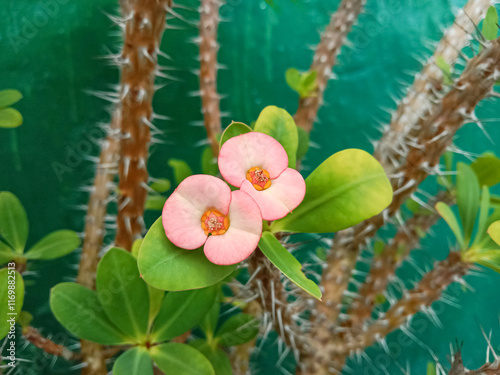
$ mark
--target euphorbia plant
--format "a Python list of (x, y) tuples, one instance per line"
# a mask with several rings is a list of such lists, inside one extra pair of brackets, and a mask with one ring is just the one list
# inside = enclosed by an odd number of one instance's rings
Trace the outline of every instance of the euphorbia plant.
[(218, 164), (222, 176), (229, 184), (241, 190), (231, 192), (229, 186), (217, 177), (197, 175), (186, 178), (166, 201), (161, 218), (151, 228), (144, 239), (138, 257), (139, 269), (145, 281), (156, 288), (167, 290), (182, 290), (203, 288), (219, 282), (233, 272), (235, 265), (250, 256), (258, 244), (264, 255), (300, 288), (317, 298), (321, 298), (321, 292), (315, 283), (305, 277), (300, 264), (280, 243), (276, 236), (280, 232), (328, 233), (347, 228), (381, 212), (392, 200), (391, 186), (380, 164), (366, 152), (354, 149), (346, 150), (331, 156), (305, 179), (295, 168), (300, 136), (293, 119), (285, 110), (272, 106), (264, 109), (257, 120), (253, 129), (242, 123), (231, 123), (221, 136), (221, 146)]

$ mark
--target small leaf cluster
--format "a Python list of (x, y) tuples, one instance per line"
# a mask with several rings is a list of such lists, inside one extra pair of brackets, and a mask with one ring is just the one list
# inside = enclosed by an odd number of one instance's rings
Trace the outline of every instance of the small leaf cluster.
[(492, 199), (489, 188), (500, 182), (500, 170), (494, 168), (500, 161), (495, 155), (487, 154), (477, 159), (471, 166), (461, 163), (457, 164), (456, 190), (455, 192), (458, 211), (458, 217), (450, 206), (443, 202), (437, 203), (436, 209), (446, 222), (454, 234), (462, 254), (462, 259), (467, 262), (476, 263), (500, 272), (500, 246), (487, 234), (490, 226), (490, 233), (496, 233), (494, 223), (500, 219), (500, 208)]
[(10, 107), (22, 99), (22, 94), (17, 90), (9, 89), (7, 90), (0, 90), (0, 128), (15, 128), (20, 126), (23, 122), (23, 117), (19, 111)]
[(285, 74), (285, 78), (288, 85), (291, 89), (295, 91), (299, 94), (300, 98), (305, 98), (317, 95), (316, 94), (317, 86), (317, 71), (313, 70), (311, 71), (301, 72), (294, 68), (288, 68)]
[(201, 352), (186, 344), (174, 343), (169, 341), (187, 332), (199, 323), (214, 303), (218, 290), (217, 286), (195, 290), (165, 293), (146, 284), (139, 273), (136, 258), (130, 253), (120, 248), (112, 248), (103, 257), (98, 265), (96, 279), (96, 292), (76, 283), (61, 283), (51, 289), (50, 306), (57, 320), (69, 331), (77, 337), (105, 345), (118, 345), (128, 349), (116, 359), (113, 369), (113, 375), (144, 375), (153, 374), (153, 361), (163, 372), (184, 375), (215, 375), (213, 367), (209, 361)]

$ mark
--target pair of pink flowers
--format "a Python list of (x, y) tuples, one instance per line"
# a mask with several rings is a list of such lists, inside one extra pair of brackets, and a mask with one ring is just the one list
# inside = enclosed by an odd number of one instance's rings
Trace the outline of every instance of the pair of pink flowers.
[(251, 132), (228, 139), (222, 146), (218, 162), (220, 172), (226, 181), (241, 190), (231, 192), (230, 187), (221, 179), (208, 175), (193, 175), (183, 180), (167, 200), (163, 209), (162, 220), (166, 235), (173, 244), (183, 249), (192, 250), (204, 246), (204, 253), (210, 262), (220, 265), (227, 265), (239, 263), (251, 255), (256, 248), (262, 234), (262, 220), (275, 220), (284, 217), (301, 203), (305, 194), (305, 181), (299, 172), (288, 167), (288, 156), (281, 144), (273, 138), (263, 133)]

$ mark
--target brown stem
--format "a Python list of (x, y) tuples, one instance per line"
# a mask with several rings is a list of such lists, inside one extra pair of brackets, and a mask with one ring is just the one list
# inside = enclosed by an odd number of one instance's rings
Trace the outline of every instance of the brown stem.
[(214, 157), (217, 157), (219, 153), (219, 142), (218, 138), (221, 133), (220, 104), (220, 98), (217, 92), (217, 54), (219, 47), (217, 40), (217, 35), (219, 20), (219, 10), (222, 3), (221, 0), (201, 0), (199, 32), (200, 34), (200, 87), (202, 103), (202, 110), (208, 139), (210, 143)]
[(145, 188), (148, 181), (148, 173), (146, 168), (150, 138), (150, 129), (153, 112), (152, 107), (152, 100), (155, 89), (154, 82), (157, 69), (157, 53), (165, 25), (166, 11), (171, 4), (170, 0), (131, 0), (125, 4), (125, 34), (122, 55), (123, 64), (121, 78), (119, 111), (121, 121), (120, 125), (121, 135), (121, 156), (119, 166), (119, 191), (117, 225), (117, 231), (115, 241), (116, 245), (130, 250), (134, 240), (141, 236), (143, 228), (143, 215), (147, 192)]
[(364, 7), (366, 0), (343, 0), (339, 6), (337, 12), (332, 15), (328, 26), (321, 36), (321, 40), (316, 49), (310, 69), (317, 72), (317, 87), (311, 95), (305, 98), (300, 98), (298, 108), (294, 117), (296, 124), (308, 132), (310, 132), (316, 119), (319, 108), (322, 105), (324, 92), (328, 82), (332, 76), (332, 70), (336, 62), (341, 49), (353, 25)]
[[(323, 279), (323, 303), (318, 305), (318, 309), (323, 315), (324, 322), (320, 327), (311, 332), (311, 340), (316, 341), (314, 345), (319, 351), (324, 344), (335, 340), (331, 325), (337, 319), (343, 293), (347, 288), (360, 248), (383, 226), (387, 218), (392, 217), (399, 209), (404, 201), (417, 189), (420, 184), (436, 167), (442, 154), (451, 143), (456, 132), (472, 115), (477, 104), (484, 98), (490, 95), (500, 67), (500, 41), (495, 39), (477, 56), (470, 60), (465, 70), (449, 92), (443, 97), (438, 106), (431, 114), (420, 120), (416, 127), (420, 131), (411, 144), (407, 144), (408, 154), (404, 164), (397, 170), (400, 178), (393, 182), (394, 197), (392, 203), (383, 213), (372, 218), (349, 230), (337, 233), (332, 253), (327, 260), (327, 267)], [(329, 355), (323, 351), (319, 352), (323, 354), (322, 363), (315, 366), (320, 369), (329, 363)], [(312, 362), (319, 363), (320, 359), (316, 358)], [(319, 374), (322, 372), (313, 372), (310, 374)]]
[(338, 354), (334, 353), (334, 358), (343, 360), (347, 354), (351, 353), (357, 350), (363, 350), (377, 341), (384, 338), (391, 332), (397, 329), (408, 321), (408, 319), (426, 307), (430, 307), (432, 303), (440, 299), (441, 296), (448, 286), (464, 277), (472, 267), (472, 264), (463, 262), (459, 252), (450, 252), (447, 258), (442, 261), (436, 262), (432, 270), (426, 274), (418, 284), (411, 290), (404, 294), (400, 300), (390, 307), (384, 315), (369, 326), (365, 330), (346, 342), (343, 352)]
[(110, 187), (116, 175), (118, 165), (119, 151), (118, 126), (119, 122), (119, 113), (115, 112), (112, 119), (109, 133), (106, 139), (102, 144), (101, 150), (92, 192), (89, 199), (88, 208), (85, 225), (85, 232), (77, 279), (77, 282), (91, 289), (95, 288), (95, 276), (98, 260), (98, 254), (102, 246), (105, 230), (104, 232), (105, 218), (111, 189)]
[[(381, 254), (375, 257), (368, 275), (364, 283), (359, 290), (357, 298), (353, 301), (347, 314), (350, 318), (342, 323), (342, 327), (350, 327), (355, 332), (360, 329), (363, 323), (370, 318), (375, 303), (376, 297), (384, 292), (390, 280), (395, 274), (396, 269), (410, 253), (413, 249), (417, 248), (421, 240), (422, 233), (427, 233), (440, 217), (436, 213), (426, 212), (424, 213), (417, 213), (401, 226), (391, 242), (386, 246)], [(435, 202), (442, 201), (449, 203), (453, 200), (449, 192), (442, 192), (436, 197)]]
[[(416, 126), (420, 131), (412, 143), (407, 145), (408, 155), (405, 162), (397, 171), (399, 178), (393, 181), (394, 200), (384, 212), (370, 219), (351, 229), (337, 233), (334, 250), (328, 260), (328, 265), (324, 279), (325, 292), (323, 296), (325, 301), (337, 307), (340, 303), (340, 295), (339, 290), (345, 290), (360, 249), (384, 224), (388, 218), (393, 216), (409, 196), (416, 191), (421, 182), (431, 173), (435, 171), (441, 156), (450, 145), (456, 132), (466, 121), (472, 117), (476, 105), (483, 99), (491, 94), (495, 79), (495, 75), (500, 67), (500, 46), (499, 41), (495, 40), (480, 54), (469, 61), (465, 70), (454, 86), (442, 99), (434, 112), (422, 119)], [(339, 309), (326, 309), (325, 313), (331, 318), (335, 317)], [(339, 259), (337, 253), (348, 254)]]
[(470, 36), (475, 30), (477, 24), (484, 18), (486, 11), (491, 4), (491, 0), (470, 0), (458, 14), (452, 26), (446, 30), (443, 37), (421, 72), (416, 77), (406, 96), (400, 103), (392, 116), (390, 124), (386, 129), (374, 152), (374, 156), (381, 162), (388, 174), (392, 173), (396, 169), (404, 162), (406, 154), (405, 150), (406, 137), (419, 121), (435, 109), (437, 105), (436, 96), (445, 91), (443, 71), (436, 64), (437, 59), (441, 58), (448, 64), (453, 67), (463, 48), (470, 43)]
[(40, 332), (36, 329), (30, 326), (23, 328), (23, 337), (32, 344), (41, 349), (47, 353), (52, 355), (61, 357), (67, 360), (76, 360), (80, 358), (79, 354), (73, 352), (64, 346), (57, 344), (51, 340), (42, 336)]

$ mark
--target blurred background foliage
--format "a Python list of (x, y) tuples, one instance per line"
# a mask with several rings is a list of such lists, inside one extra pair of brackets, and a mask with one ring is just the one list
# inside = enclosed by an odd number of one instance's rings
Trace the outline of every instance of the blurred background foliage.
[[(0, 190), (14, 191), (28, 211), (30, 226), (29, 246), (48, 232), (61, 228), (83, 231), (84, 212), (75, 208), (86, 203), (86, 191), (94, 174), (92, 158), (98, 155), (98, 146), (91, 141), (104, 135), (98, 124), (109, 122), (109, 103), (87, 93), (109, 91), (118, 82), (118, 72), (102, 56), (119, 51), (119, 31), (105, 14), (117, 14), (117, 0), (20, 0), (3, 2), (0, 6), (0, 89), (18, 89), (24, 97), (16, 106), (25, 119), (20, 128), (0, 130)], [(432, 53), (433, 45), (453, 19), (452, 10), (464, 5), (464, 0), (423, 0), (402, 2), (398, 0), (368, 0), (367, 11), (361, 15), (335, 69), (338, 79), (331, 81), (325, 95), (326, 104), (319, 112), (319, 121), (311, 134), (312, 147), (303, 164), (305, 176), (332, 153), (352, 146), (372, 151), (370, 140), (379, 137), (379, 124), (388, 122), (405, 85), (411, 83), (423, 60)], [(291, 67), (307, 71), (320, 33), (340, 1), (310, 0), (228, 0), (221, 10), (219, 63), (226, 67), (219, 72), (219, 92), (225, 96), (221, 103), (224, 127), (233, 120), (251, 123), (266, 105), (275, 105), (295, 113), (299, 96), (286, 85), (285, 71)], [(464, 340), (464, 359), (468, 367), (476, 368), (484, 363), (486, 345), (480, 327), (493, 332), (493, 346), (500, 351), (499, 309), (500, 275), (486, 270), (487, 277), (468, 277), (475, 294), (454, 286), (451, 292), (460, 308), (451, 307), (440, 302), (435, 306), (444, 327), (437, 327), (419, 314), (411, 324), (416, 336), (413, 340), (399, 330), (387, 338), (394, 359), (378, 347), (367, 350), (372, 362), (351, 360), (348, 364), (356, 374), (369, 374), (398, 373), (399, 366), (408, 367), (412, 373), (424, 373), (432, 351), (445, 363), (452, 343)], [(166, 85), (154, 97), (154, 108), (158, 114), (170, 117), (169, 121), (157, 120), (164, 144), (154, 144), (148, 167), (153, 177), (173, 178), (173, 170), (166, 164), (169, 158), (185, 159), (195, 173), (199, 173), (205, 130), (201, 125), (200, 99), (197, 95), (197, 46), (190, 42), (197, 34), (197, 0), (180, 0), (180, 4), (190, 9), (176, 9), (185, 20), (173, 19), (163, 39), (162, 50), (173, 59), (159, 58), (174, 80), (158, 79)], [(63, 331), (50, 312), (48, 300), (50, 286), (75, 277), (78, 253), (62, 259), (41, 264), (34, 275), (26, 277), (27, 292), (24, 309), (35, 315), (33, 325), (53, 334)], [(445, 225), (441, 225), (415, 254), (417, 262), (428, 264), (431, 257), (441, 259), (447, 254), (451, 240)], [(474, 124), (460, 130), (456, 145), (469, 152), (500, 151)], [(254, 357), (257, 374), (277, 374), (278, 347), (271, 337)], [(69, 365), (59, 358), (54, 366), (35, 349), (27, 349), (24, 356), (40, 362), (39, 371), (35, 365), (28, 374), (70, 374)], [(481, 103), (478, 118), (487, 120), (486, 128), (492, 139), (500, 139), (500, 108), (491, 102)], [(399, 274), (406, 280), (415, 280), (419, 273), (407, 263)], [(160, 212), (153, 211), (148, 214), (150, 223)], [(293, 365), (285, 361), (283, 367), (293, 372)]]

